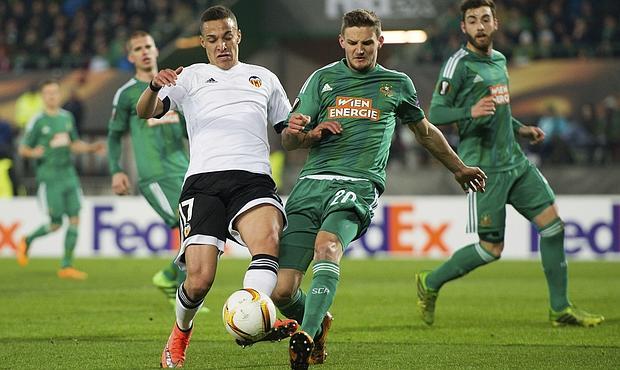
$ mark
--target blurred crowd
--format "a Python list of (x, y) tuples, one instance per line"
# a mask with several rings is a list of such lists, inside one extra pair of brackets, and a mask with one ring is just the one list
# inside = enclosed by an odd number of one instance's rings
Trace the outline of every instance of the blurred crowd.
[(0, 72), (12, 70), (17, 72), (30, 69), (63, 69), (86, 68), (93, 70), (100, 70), (112, 67), (132, 69), (126, 60), (124, 48), (127, 37), (133, 30), (148, 29), (150, 33), (161, 45), (165, 45), (178, 35), (189, 19), (194, 19), (194, 9), (201, 5), (201, 1), (129, 0), (6, 0), (0, 2)]
[[(208, 0), (171, 1), (156, 0), (9, 0), (0, 2), (0, 71), (59, 68), (63, 69), (84, 68), (99, 70), (112, 67), (130, 68), (124, 56), (123, 48), (127, 35), (137, 29), (147, 30), (162, 47), (178, 36), (187, 25), (187, 19), (195, 19), (195, 14), (208, 5)], [(496, 42), (514, 63), (523, 63), (533, 59), (567, 57), (604, 57), (620, 55), (620, 29), (618, 25), (620, 2), (608, 0), (504, 0), (497, 11), (501, 26)], [(438, 62), (443, 60), (462, 43), (461, 35), (457, 32), (460, 20), (458, 2), (427, 28), (429, 39), (412, 57), (418, 61)]]
[[(497, 45), (512, 63), (526, 63), (532, 59), (587, 57), (611, 57), (620, 55), (620, 29), (618, 23), (620, 15), (620, 2), (612, 0), (504, 0), (498, 3), (498, 18), (500, 22), (499, 31), (495, 39)], [(459, 1), (454, 1), (455, 5), (440, 17), (437, 17), (435, 24), (427, 30), (429, 34), (429, 41), (416, 56), (419, 61), (444, 61), (462, 42), (461, 35), (453, 31), (459, 29), (460, 19)]]

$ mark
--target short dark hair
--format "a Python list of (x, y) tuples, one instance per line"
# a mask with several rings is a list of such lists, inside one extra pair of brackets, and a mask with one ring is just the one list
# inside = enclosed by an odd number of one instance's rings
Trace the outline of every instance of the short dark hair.
[(126, 42), (126, 52), (130, 52), (131, 45), (131, 41), (136, 38), (143, 37), (152, 37), (150, 34), (145, 31), (141, 30), (136, 30), (130, 35)]
[(44, 87), (50, 85), (55, 85), (53, 84), (60, 86), (60, 83), (58, 79), (53, 78), (49, 78), (42, 81), (39, 85), (39, 89), (40, 91), (43, 90)]
[(215, 20), (225, 19), (229, 18), (233, 20), (235, 26), (238, 26), (237, 20), (235, 15), (232, 10), (224, 6), (220, 5), (210, 7), (204, 11), (201, 17), (200, 28), (200, 32), (202, 32), (202, 27), (205, 22)]
[(475, 9), (480, 7), (487, 6), (491, 9), (493, 17), (496, 17), (496, 13), (494, 0), (462, 0), (460, 8), (462, 15), (462, 20), (465, 21), (465, 14), (467, 10), (471, 9)]
[(356, 27), (375, 27), (375, 33), (378, 38), (381, 34), (381, 21), (374, 12), (369, 10), (363, 9), (357, 9), (349, 12), (344, 15), (342, 19), (341, 35), (344, 35), (345, 28)]

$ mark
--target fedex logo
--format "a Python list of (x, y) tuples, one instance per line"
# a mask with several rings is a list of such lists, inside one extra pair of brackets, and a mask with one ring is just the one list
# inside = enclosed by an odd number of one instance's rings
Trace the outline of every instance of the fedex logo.
[[(612, 206), (611, 220), (603, 220), (595, 222), (589, 226), (579, 222), (571, 220), (565, 220), (565, 250), (568, 255), (577, 254), (585, 250), (590, 250), (598, 255), (602, 255), (610, 253), (620, 254), (620, 205), (616, 204)], [(538, 233), (535, 227), (531, 226), (530, 238), (531, 252), (539, 252), (539, 240)]]
[(120, 221), (112, 221), (111, 217), (114, 213), (114, 206), (93, 206), (93, 247), (96, 254), (102, 249), (102, 241), (111, 239), (115, 241), (115, 246), (121, 250), (124, 254), (131, 254), (135, 252), (139, 249), (145, 248), (154, 253), (165, 250), (178, 249), (179, 245), (179, 241), (178, 228), (170, 231), (167, 225), (162, 222), (152, 223), (142, 227), (133, 222), (128, 220)]
[[(361, 248), (367, 253), (371, 255), (382, 253), (413, 255), (427, 255), (436, 250), (443, 255), (448, 256), (451, 252), (444, 240), (444, 236), (450, 225), (448, 222), (433, 224), (426, 222), (414, 222), (410, 217), (414, 212), (415, 206), (409, 203), (393, 204), (383, 207), (378, 210), (382, 214), (377, 214), (367, 233), (362, 236), (356, 243), (355, 248)], [(420, 242), (407, 242), (403, 240), (406, 235), (414, 236)], [(348, 248), (346, 253), (350, 252), (353, 248)]]

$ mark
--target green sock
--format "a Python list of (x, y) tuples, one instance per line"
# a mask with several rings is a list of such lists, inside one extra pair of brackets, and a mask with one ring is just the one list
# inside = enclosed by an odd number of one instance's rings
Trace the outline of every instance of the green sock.
[(333, 302), (339, 280), (339, 265), (333, 262), (325, 260), (315, 261), (313, 268), (313, 278), (306, 301), (304, 316), (302, 322), (303, 329), (310, 337), (314, 338), (320, 330), (322, 321), (326, 313)]
[(300, 325), (303, 319), (305, 308), (306, 296), (304, 292), (299, 288), (292, 298), (290, 302), (284, 305), (278, 307), (279, 311), (287, 318), (296, 320)]
[(77, 225), (69, 225), (67, 229), (65, 237), (64, 254), (61, 265), (63, 268), (72, 266), (73, 257), (73, 253), (76, 245), (78, 234), (78, 229)]
[(463, 276), (478, 267), (494, 261), (498, 259), (479, 244), (475, 243), (466, 246), (458, 250), (452, 255), (450, 259), (428, 274), (426, 280), (426, 284), (428, 288), (437, 291), (447, 282)]
[(548, 286), (551, 308), (555, 311), (560, 311), (570, 305), (567, 292), (568, 277), (567, 276), (567, 265), (564, 248), (564, 231), (563, 222), (558, 218), (546, 226), (540, 229), (540, 251), (542, 263)]
[(178, 267), (174, 262), (174, 259), (171, 263), (161, 270), (164, 275), (168, 280), (175, 281), (177, 280), (178, 272), (180, 271)]
[(46, 235), (51, 232), (51, 230), (50, 225), (46, 225), (41, 226), (35, 230), (35, 231), (30, 234), (26, 236), (26, 245), (27, 251), (28, 251), (31, 245), (32, 241), (39, 237)]

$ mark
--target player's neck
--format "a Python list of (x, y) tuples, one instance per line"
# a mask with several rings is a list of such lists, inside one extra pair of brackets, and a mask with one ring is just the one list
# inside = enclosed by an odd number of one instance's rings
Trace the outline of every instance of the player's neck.
[(154, 68), (150, 70), (136, 70), (136, 75), (135, 73), (134, 78), (140, 81), (145, 82), (149, 82), (153, 80), (157, 73), (157, 67)]
[(491, 56), (493, 51), (493, 45), (492, 42), (486, 50), (477, 48), (472, 44), (469, 42), (467, 42), (466, 47), (467, 49), (476, 54), (482, 56)]
[(44, 111), (47, 115), (51, 116), (55, 116), (59, 114), (60, 108), (61, 107), (44, 107)]

